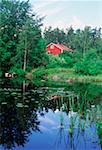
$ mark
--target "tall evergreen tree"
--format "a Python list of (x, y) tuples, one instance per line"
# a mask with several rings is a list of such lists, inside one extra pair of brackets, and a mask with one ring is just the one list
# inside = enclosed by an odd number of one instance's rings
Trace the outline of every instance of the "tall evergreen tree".
[(27, 20), (24, 26), (23, 27), (22, 31), (19, 36), (19, 41), (17, 47), (17, 53), (15, 57), (13, 59), (14, 63), (15, 61), (17, 62), (17, 66), (15, 67), (20, 68), (21, 68), (25, 71), (27, 69), (29, 69), (40, 66), (41, 65), (43, 65), (46, 60), (46, 56), (47, 57), (45, 53), (45, 43), (42, 37), (40, 28), (35, 24), (37, 23), (33, 24), (33, 20)]
[(27, 2), (22, 1), (24, 2), (9, 0), (1, 0), (0, 3), (0, 54), (1, 58), (0, 63), (0, 67), (3, 72), (9, 71), (13, 64), (12, 63), (11, 58), (15, 56), (16, 52), (16, 48), (18, 43), (18, 38), (19, 34), (22, 29), (22, 27), (25, 23), (26, 20), (28, 16), (28, 11), (30, 10), (30, 6), (27, 0)]
[(48, 44), (52, 42), (57, 44), (58, 43), (65, 43), (66, 38), (66, 34), (65, 34), (64, 30), (60, 30), (59, 28), (52, 29), (52, 27), (48, 27), (50, 28), (44, 30), (44, 37), (47, 45)]
[[(32, 14), (30, 3), (29, 5), (29, 1), (9, 0), (1, 0), (0, 3), (0, 57), (1, 55), (0, 62), (0, 70), (4, 73), (9, 71), (16, 66), (21, 68), (25, 70), (27, 65), (35, 66), (35, 64), (41, 65), (43, 57), (41, 57), (45, 55), (44, 47), (45, 48), (41, 41), (43, 40), (42, 37), (40, 27), (42, 24), (42, 18), (38, 18), (33, 12)], [(39, 57), (38, 56), (40, 57), (39, 62), (36, 62), (35, 57)], [(42, 44), (41, 45), (41, 46), (38, 45)]]

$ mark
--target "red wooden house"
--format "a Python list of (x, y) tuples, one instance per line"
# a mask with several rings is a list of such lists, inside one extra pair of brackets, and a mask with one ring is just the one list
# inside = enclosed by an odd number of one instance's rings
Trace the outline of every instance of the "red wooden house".
[(47, 45), (46, 50), (47, 52), (55, 55), (60, 55), (58, 54), (63, 53), (64, 50), (69, 52), (73, 52), (74, 51), (70, 48), (69, 48), (66, 46), (62, 44), (49, 43), (51, 44)]

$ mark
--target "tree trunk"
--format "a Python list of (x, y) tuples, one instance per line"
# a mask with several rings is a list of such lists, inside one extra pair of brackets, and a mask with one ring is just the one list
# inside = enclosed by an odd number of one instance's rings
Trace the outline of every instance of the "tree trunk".
[(24, 56), (24, 61), (23, 70), (25, 71), (26, 70), (27, 58), (27, 49), (25, 47)]
[(25, 42), (24, 55), (24, 61), (23, 70), (25, 71), (26, 70), (27, 60), (27, 38), (25, 33)]

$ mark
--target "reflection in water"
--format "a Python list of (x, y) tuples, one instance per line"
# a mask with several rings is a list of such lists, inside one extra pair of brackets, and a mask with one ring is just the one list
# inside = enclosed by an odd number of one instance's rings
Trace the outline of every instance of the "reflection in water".
[[(31, 129), (35, 131), (40, 131), (38, 126), (39, 126), (40, 121), (39, 123), (38, 119), (37, 114), (37, 109), (36, 105), (33, 109), (33, 107), (29, 107), (30, 105), (30, 99), (28, 100), (25, 92), (25, 96), (23, 91), (19, 89), (15, 89), (5, 88), (4, 89), (0, 89), (0, 126), (1, 126), (0, 131), (0, 143), (6, 148), (10, 149), (15, 146), (15, 144), (24, 146), (24, 145), (28, 140), (28, 138), (31, 133)], [(26, 98), (27, 99), (24, 99), (24, 95)]]
[(65, 134), (66, 131), (65, 130), (64, 117), (62, 112), (61, 111), (60, 118), (60, 125), (58, 127), (58, 131), (57, 135), (54, 146), (56, 148), (60, 147), (60, 144), (61, 146), (64, 142), (65, 148), (67, 144), (66, 141), (66, 132)]
[[(82, 148), (86, 149), (90, 148), (90, 141), (93, 142), (92, 144), (100, 149), (99, 140), (102, 136), (102, 135), (98, 137), (97, 132), (96, 124), (102, 121), (102, 96), (101, 98), (102, 91), (102, 87), (94, 85), (88, 84), (77, 83), (72, 85), (68, 85), (68, 87), (64, 88), (37, 88), (23, 81), (23, 85), (16, 82), (16, 87), (14, 82), (6, 81), (5, 83), (3, 80), (0, 90), (0, 143), (3, 147), (7, 149), (11, 149), (18, 146), (25, 146), (29, 141), (30, 136), (36, 132), (41, 133), (40, 129), (46, 131), (51, 130), (51, 126), (55, 126), (56, 130), (53, 133), (53, 140), (52, 145), (53, 149), (70, 149), (74, 150)], [(52, 120), (45, 115), (50, 114), (49, 110), (52, 110), (53, 114), (52, 115)], [(47, 124), (50, 127), (42, 126), (42, 122)], [(55, 121), (52, 121), (55, 115), (56, 117)], [(46, 142), (45, 148), (48, 146)], [(42, 120), (41, 117), (45, 117)], [(41, 142), (39, 138), (39, 143)], [(57, 123), (58, 117), (59, 119)], [(59, 125), (55, 125), (59, 123)], [(53, 146), (54, 142), (54, 147)]]

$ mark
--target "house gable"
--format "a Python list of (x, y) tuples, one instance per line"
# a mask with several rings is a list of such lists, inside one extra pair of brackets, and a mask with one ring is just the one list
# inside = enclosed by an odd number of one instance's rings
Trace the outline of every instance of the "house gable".
[(47, 46), (46, 50), (47, 52), (55, 55), (59, 55), (61, 53), (61, 49), (60, 48), (56, 46), (56, 44), (51, 43)]
[(73, 52), (73, 50), (62, 44), (57, 44), (51, 43), (47, 46), (46, 50), (47, 52), (55, 55), (59, 55), (61, 53), (65, 50), (71, 52)]

